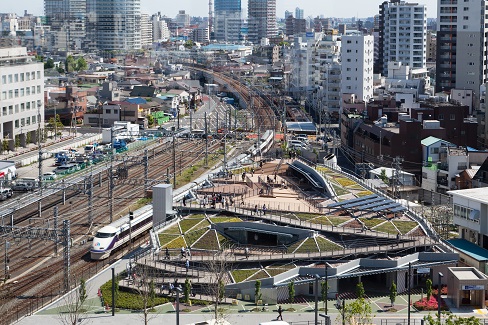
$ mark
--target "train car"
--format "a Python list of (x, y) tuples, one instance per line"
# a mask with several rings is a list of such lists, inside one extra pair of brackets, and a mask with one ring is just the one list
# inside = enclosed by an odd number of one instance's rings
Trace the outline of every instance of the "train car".
[(134, 238), (148, 231), (152, 228), (153, 222), (153, 217), (152, 206), (151, 208), (143, 211), (139, 214), (134, 213), (133, 220), (129, 220), (131, 216), (127, 215), (112, 223), (99, 229), (94, 238), (90, 251), (91, 259), (96, 260), (100, 260), (108, 258), (113, 250), (115, 250), (130, 241), (130, 238)]

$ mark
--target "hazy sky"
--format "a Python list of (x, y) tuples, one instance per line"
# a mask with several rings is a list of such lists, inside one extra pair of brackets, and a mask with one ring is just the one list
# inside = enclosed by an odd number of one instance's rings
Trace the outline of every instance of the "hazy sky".
[[(323, 15), (326, 17), (341, 17), (348, 18), (356, 16), (360, 18), (373, 16), (378, 13), (378, 6), (384, 0), (346, 0), (342, 1), (328, 0), (277, 0), (277, 17), (284, 17), (285, 10), (294, 11), (297, 6), (305, 10), (305, 16), (316, 16)], [(178, 10), (184, 10), (192, 16), (208, 16), (208, 0), (141, 0), (141, 4), (143, 11), (151, 14), (159, 11), (163, 14), (173, 18), (178, 12)], [(30, 14), (43, 15), (43, 0), (27, 0), (15, 1), (1, 0), (0, 12), (14, 12), (21, 15), (27, 9)], [(436, 12), (437, 0), (410, 0), (406, 2), (415, 2), (427, 5), (428, 13), (428, 17), (436, 17)], [(247, 0), (242, 0), (243, 7), (247, 8)]]

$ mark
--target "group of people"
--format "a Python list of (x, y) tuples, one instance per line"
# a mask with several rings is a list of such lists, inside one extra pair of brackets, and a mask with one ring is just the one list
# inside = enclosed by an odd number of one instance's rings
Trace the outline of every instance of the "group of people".
[(264, 205), (263, 203), (262, 209), (260, 210), (258, 205), (256, 204), (254, 208), (254, 214), (258, 215), (263, 214), (261, 215), (266, 215), (267, 208), (265, 203)]
[[(174, 292), (175, 294), (178, 289), (179, 292), (183, 292), (183, 288), (182, 287), (180, 283), (179, 285), (178, 279), (175, 279), (174, 282), (168, 282), (168, 287), (167, 285), (168, 291), (168, 295), (172, 295)], [(195, 292), (194, 294), (193, 287), (191, 281), (190, 282), (190, 296), (195, 297)], [(166, 288), (164, 284), (162, 284), (161, 287), (161, 293), (163, 293)]]
[(232, 195), (226, 197), (221, 193), (216, 193), (218, 194), (213, 194), (210, 198), (206, 194), (200, 201), (200, 206), (204, 208), (206, 208), (209, 203), (210, 203), (210, 207), (214, 209), (217, 208), (217, 204), (221, 203), (221, 208), (229, 209), (230, 206), (233, 206), (234, 202), (234, 196)]

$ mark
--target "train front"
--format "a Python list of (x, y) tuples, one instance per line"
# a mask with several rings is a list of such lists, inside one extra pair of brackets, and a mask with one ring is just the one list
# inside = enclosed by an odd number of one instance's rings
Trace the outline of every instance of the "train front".
[(98, 231), (93, 239), (93, 242), (90, 251), (91, 259), (95, 260), (99, 260), (103, 259), (108, 258), (113, 248), (116, 243), (117, 237), (117, 229), (113, 227), (109, 226), (105, 226)]

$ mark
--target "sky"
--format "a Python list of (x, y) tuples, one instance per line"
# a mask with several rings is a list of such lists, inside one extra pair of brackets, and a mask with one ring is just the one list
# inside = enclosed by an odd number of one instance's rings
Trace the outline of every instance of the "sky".
[[(311, 16), (314, 17), (318, 16), (347, 18), (356, 17), (360, 18), (371, 17), (378, 13), (378, 8), (383, 0), (347, 0), (343, 1), (327, 0), (277, 0), (277, 17), (284, 17), (285, 10), (294, 11), (297, 6), (305, 10), (305, 17)], [(208, 0), (141, 0), (142, 11), (152, 14), (159, 11), (164, 15), (171, 17), (175, 17), (179, 10), (184, 10), (192, 16), (208, 16)], [(13, 1), (1, 0), (1, 5), (0, 12), (13, 12), (22, 15), (25, 10), (35, 15), (43, 15), (43, 0), (29, 0)], [(410, 0), (406, 2), (418, 3), (426, 5), (429, 19), (437, 16), (436, 12), (437, 0)], [(243, 7), (247, 9), (247, 0), (242, 0)]]

